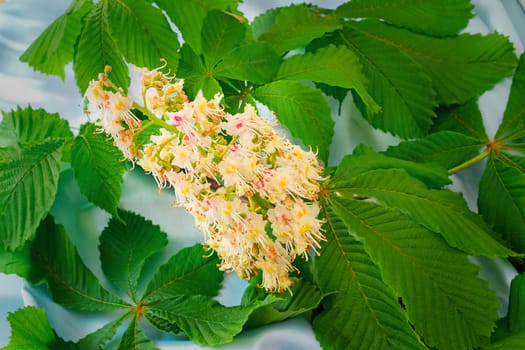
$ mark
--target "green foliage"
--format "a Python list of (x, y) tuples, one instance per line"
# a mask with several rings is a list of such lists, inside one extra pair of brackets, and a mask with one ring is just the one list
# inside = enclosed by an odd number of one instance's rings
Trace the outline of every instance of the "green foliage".
[(167, 262), (159, 268), (157, 272), (151, 279), (144, 294), (143, 299), (148, 302), (164, 299), (174, 295), (185, 294), (200, 294), (210, 296), (216, 296), (222, 284), (223, 274), (216, 267), (219, 261), (216, 257), (205, 257), (205, 252), (201, 245), (197, 244), (191, 247), (184, 248), (175, 255)]
[(334, 123), (330, 115), (330, 108), (323, 96), (320, 90), (292, 81), (280, 80), (262, 86), (254, 90), (253, 97), (266, 105), (276, 113), (277, 117), (282, 124), (288, 127), (292, 135), (300, 139), (306, 147), (318, 148), (320, 158), (326, 162), (329, 154), (329, 147), (331, 143), (334, 132), (333, 127)]
[(168, 21), (159, 9), (142, 0), (115, 0), (113, 1), (108, 1), (107, 12), (107, 17), (110, 28), (118, 48), (123, 54), (127, 62), (132, 63), (140, 67), (147, 67), (151, 69), (160, 66), (160, 59), (164, 58), (167, 62), (169, 68), (176, 70), (178, 59), (177, 51), (179, 47), (177, 35), (170, 29)]
[[(345, 198), (335, 195), (330, 197), (330, 205), (352, 233), (364, 240), (364, 248), (382, 269), (383, 280), (394, 289), (402, 299), (409, 317), (415, 328), (429, 346), (436, 346), (441, 349), (467, 349), (481, 344), (492, 332), (497, 315), (498, 304), (493, 291), (488, 288), (488, 284), (477, 277), (478, 268), (468, 261), (467, 256), (450, 247), (434, 233), (416, 224), (409, 218), (392, 209), (369, 202)], [(429, 310), (440, 310), (440, 317), (428, 318)]]
[(148, 307), (152, 314), (171, 323), (176, 323), (185, 334), (189, 336), (191, 340), (198, 344), (210, 346), (214, 346), (233, 341), (233, 336), (239, 333), (253, 311), (274, 301), (271, 297), (264, 301), (255, 303), (249, 306), (225, 307), (209, 297), (201, 295), (191, 295), (162, 300)]
[[(45, 283), (54, 301), (75, 311), (114, 311), (117, 318), (76, 342), (59, 339), (45, 319), (45, 312), (29, 306), (8, 316), (13, 332), (7, 349), (100, 349), (111, 343), (119, 349), (158, 349), (142, 328), (146, 321), (159, 330), (209, 347), (228, 343), (243, 330), (303, 315), (312, 323), (314, 333), (324, 349), (505, 349), (524, 347), (523, 274), (512, 281), (508, 316), (497, 320), (498, 300), (467, 256), (510, 257), (520, 273), (525, 244), (525, 126), (524, 122), (525, 54), (519, 59), (504, 117), (493, 140), (488, 137), (476, 99), (514, 71), (517, 62), (511, 42), (500, 34), (475, 35), (462, 32), (472, 15), (472, 4), (466, 0), (366, 0), (351, 0), (332, 10), (301, 3), (267, 10), (249, 23), (238, 9), (238, 0), (100, 0), (73, 0), (69, 8), (47, 28), (19, 58), (36, 70), (64, 78), (64, 66), (72, 61), (78, 90), (84, 94), (89, 82), (111, 65), (111, 81), (125, 92), (130, 84), (128, 63), (152, 69), (166, 61), (165, 73), (184, 79), (184, 89), (191, 100), (200, 93), (208, 99), (221, 92), (228, 111), (241, 111), (247, 103), (266, 105), (294, 138), (316, 151), (327, 166), (336, 127), (327, 95), (342, 103), (354, 103), (371, 127), (407, 139), (381, 153), (362, 144), (327, 171), (320, 195), (324, 240), (313, 261), (296, 260), (295, 284), (289, 292), (271, 296), (257, 287), (259, 275), (252, 279), (239, 306), (223, 306), (214, 299), (222, 289), (223, 272), (218, 269), (219, 258), (198, 244), (167, 253), (168, 239), (160, 227), (136, 213), (120, 209), (125, 164), (121, 152), (88, 122), (74, 135), (67, 122), (55, 114), (31, 107), (4, 112), (0, 127), (0, 273), (15, 273), (35, 284)], [(83, 262), (65, 228), (48, 215), (55, 200), (61, 169), (72, 168), (82, 195), (112, 216), (100, 235), (99, 253), (103, 276), (95, 275)], [(443, 188), (453, 183), (450, 176), (483, 160), (477, 214), (468, 208), (463, 195)], [(135, 110), (144, 123), (137, 142), (143, 144), (162, 127)]]
[(341, 42), (358, 55), (363, 66), (363, 72), (370, 82), (369, 90), (372, 97), (382, 108), (379, 113), (371, 114), (360, 103), (358, 106), (363, 114), (373, 126), (382, 130), (388, 131), (405, 138), (421, 136), (427, 132), (435, 115), (433, 110), (437, 105), (431, 79), (418, 64), (396, 48), (388, 45), (375, 36), (370, 35), (349, 24), (335, 36), (337, 42)]
[(79, 37), (74, 59), (74, 71), (76, 81), (81, 93), (85, 92), (88, 86), (90, 80), (95, 79), (105, 68), (108, 65), (112, 67), (112, 81), (122, 87), (126, 90), (130, 82), (128, 71), (124, 61), (110, 32), (110, 26), (108, 22), (108, 1), (101, 1), (94, 5), (94, 8), (84, 17), (84, 25)]
[(85, 195), (89, 200), (111, 214), (118, 216), (117, 208), (122, 192), (123, 174), (127, 168), (122, 159), (122, 153), (110, 143), (104, 135), (96, 131), (97, 127), (93, 124), (83, 124), (80, 130), (79, 134), (75, 139), (72, 150), (72, 157), (71, 166), (75, 172), (75, 178), (79, 186), (81, 193)]
[[(301, 280), (292, 287), (291, 291), (275, 295), (277, 300), (273, 303), (255, 310), (249, 317), (244, 327), (251, 328), (267, 324), (278, 322), (304, 314), (317, 308), (321, 301), (325, 296), (315, 284)], [(249, 305), (259, 300), (264, 300), (267, 296), (265, 292), (261, 293), (262, 295), (255, 298), (252, 297), (261, 292), (260, 288), (251, 284), (245, 291), (241, 305)]]
[[(100, 257), (103, 271), (108, 278), (116, 287), (125, 292), (136, 302), (137, 300), (138, 284), (146, 259), (159, 251), (166, 246), (167, 242), (166, 234), (162, 232), (159, 226), (154, 225), (149, 221), (136, 214), (120, 210), (118, 213), (119, 220), (112, 218), (100, 236)], [(133, 226), (133, 230), (128, 229)]]
[(27, 144), (42, 141), (51, 138), (58, 138), (69, 139), (73, 137), (71, 130), (67, 121), (60, 118), (57, 113), (48, 113), (42, 109), (33, 109), (30, 107), (23, 109), (19, 107), (15, 110), (10, 112), (2, 112), (3, 119), (0, 123), (0, 147), (16, 146), (17, 148), (22, 147)]
[[(398, 303), (396, 296), (389, 286), (385, 285), (381, 277), (381, 272), (364, 248), (362, 243), (353, 237), (339, 217), (327, 206), (323, 214), (325, 221), (326, 244), (322, 246), (323, 254), (316, 258), (316, 263), (319, 267), (317, 279), (321, 288), (326, 291), (332, 291), (337, 292), (323, 302), (323, 311), (314, 319), (313, 329), (322, 346), (326, 348), (379, 349), (425, 349), (414, 330), (410, 327), (407, 317)], [(325, 274), (321, 271), (332, 271)]]
[(380, 108), (373, 100), (366, 90), (366, 86), (368, 82), (361, 72), (361, 65), (358, 58), (353, 52), (342, 46), (338, 47), (330, 45), (326, 47), (321, 48), (314, 53), (293, 56), (282, 63), (275, 79), (308, 80), (333, 86), (355, 89), (367, 107), (373, 113), (377, 112)]
[(267, 27), (267, 31), (259, 32), (259, 40), (269, 42), (279, 54), (283, 54), (294, 49), (300, 48), (305, 46), (313, 40), (320, 37), (324, 34), (338, 29), (342, 26), (334, 15), (325, 15), (322, 10), (314, 6), (302, 4), (280, 8), (274, 18), (272, 25)]
[(31, 251), (33, 263), (33, 268), (30, 280), (34, 282), (46, 281), (54, 300), (64, 306), (78, 310), (99, 311), (112, 310), (126, 308), (127, 304), (118, 297), (104, 289), (100, 284), (97, 278), (84, 264), (77, 252), (75, 247), (69, 238), (63, 226), (55, 223), (52, 217), (48, 216), (40, 225)]
[(75, 43), (76, 39), (80, 33), (82, 25), (82, 18), (93, 8), (93, 4), (92, 0), (74, 0), (64, 14), (57, 18), (29, 47), (20, 58), (21, 62), (26, 62), (36, 70), (44, 73), (57, 75), (64, 79), (65, 77), (64, 66), (68, 63), (73, 60)]
[[(411, 0), (392, 0), (387, 3), (379, 0), (353, 0), (343, 4), (337, 8), (336, 13), (343, 18), (361, 18), (366, 17), (382, 19), (386, 22), (395, 25), (411, 29), (411, 30), (436, 36), (447, 36), (456, 34), (465, 27), (472, 16), (471, 12), (473, 5), (467, 0), (429, 0), (425, 1)], [(442, 22), (446, 17), (446, 25)]]
[(0, 272), (7, 274), (15, 274), (26, 279), (29, 275), (31, 267), (30, 258), (30, 243), (28, 243), (20, 248), (14, 251), (10, 251), (5, 249), (0, 250)]
[(40, 350), (48, 350), (50, 345), (54, 343), (56, 339), (55, 335), (45, 316), (45, 310), (29, 306), (8, 315), (8, 320), (11, 326), (11, 334), (8, 345), (1, 350), (29, 349)]
[(516, 63), (513, 45), (501, 34), (490, 34), (486, 36), (465, 34), (450, 38), (430, 38), (421, 34), (416, 34), (404, 29), (401, 29), (374, 21), (360, 21), (351, 24), (366, 35), (378, 38), (385, 44), (397, 49), (422, 67), (426, 74), (431, 77), (433, 86), (437, 93), (438, 103), (448, 105), (452, 104), (463, 103), (489, 89), (504, 76), (510, 75)]
[(206, 17), (211, 10), (224, 10), (233, 11), (236, 7), (239, 0), (192, 0), (180, 2), (174, 2), (170, 0), (155, 0), (155, 2), (161, 9), (165, 10), (170, 18), (181, 32), (185, 43), (186, 43), (198, 54), (202, 53), (202, 39), (201, 34), (205, 28), (204, 21)]
[[(479, 185), (479, 191), (478, 204), (480, 212), (488, 223), (494, 226), (517, 252), (525, 252), (525, 238), (523, 234), (525, 227), (525, 189), (523, 185), (525, 180), (525, 159), (522, 152), (522, 148), (514, 142), (525, 135), (523, 122), (521, 121), (523, 113), (523, 101), (522, 97), (525, 92), (525, 59), (523, 54), (514, 77), (509, 98), (502, 123), (499, 127), (494, 140), (490, 145), (490, 153), (487, 160), (486, 166)], [(520, 150), (520, 153), (513, 153), (513, 149)]]
[(32, 239), (39, 223), (48, 213), (52, 205), (57, 190), (61, 151), (63, 141), (59, 139), (51, 139), (23, 148), (15, 159), (0, 161), (0, 248), (14, 250), (23, 246), (26, 241)]

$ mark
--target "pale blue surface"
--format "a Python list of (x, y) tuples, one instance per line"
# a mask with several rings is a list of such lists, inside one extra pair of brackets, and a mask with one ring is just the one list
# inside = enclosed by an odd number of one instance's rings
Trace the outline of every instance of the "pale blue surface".
[[(72, 127), (77, 127), (86, 120), (80, 108), (81, 99), (74, 82), (69, 65), (66, 80), (34, 73), (29, 66), (17, 60), (20, 55), (43, 29), (69, 5), (70, 0), (7, 0), (6, 4), (0, 4), (0, 109), (7, 110), (30, 104), (34, 107), (41, 107), (50, 112), (58, 112), (71, 123)], [(0, 346), (7, 344), (9, 331), (5, 316), (7, 311), (14, 311), (25, 303), (47, 307), (50, 320), (64, 338), (75, 339), (100, 326), (106, 316), (86, 318), (80, 313), (69, 312), (53, 304), (41, 289), (24, 288), (20, 278), (0, 274)], [(123, 208), (137, 210), (161, 226), (170, 236), (170, 248), (174, 250), (200, 240), (201, 236), (195, 229), (191, 218), (183, 212), (170, 210), (167, 218), (165, 208), (170, 206), (171, 197), (167, 194), (159, 196), (154, 186), (141, 186), (148, 181), (138, 173), (126, 174)], [(108, 216), (91, 205), (78, 193), (71, 179), (66, 176), (63, 181), (69, 182), (68, 191), (59, 193), (58, 205), (53, 209), (58, 221), (64, 224), (77, 244), (82, 248), (80, 253), (86, 263), (97, 275), (101, 276), (98, 257), (85, 252), (96, 251), (97, 235), (105, 224)], [(320, 349), (307, 323), (302, 317), (282, 323), (247, 332), (221, 349)], [(508, 35), (515, 45), (517, 54), (522, 53), (525, 40), (525, 13), (520, 5), (520, 1), (525, 4), (525, 0), (474, 0), (478, 17), (469, 24), (468, 31), (484, 33), (495, 30)], [(350, 115), (350, 118), (334, 116), (337, 124), (331, 163), (336, 163), (357, 144), (363, 141), (380, 150), (396, 139), (370, 129), (350, 101), (346, 101), (343, 107), (343, 115)], [(510, 83), (509, 78), (480, 99), (480, 105), (490, 135), (494, 133), (504, 110)], [(514, 273), (505, 261), (484, 259), (480, 264), (484, 267), (484, 275), (498, 293), (505, 309), (508, 286)], [(479, 174), (479, 167), (455, 177), (454, 189), (464, 190), (470, 206), (474, 209), (477, 195), (477, 183), (466, 179)], [(226, 304), (237, 304), (245, 284), (231, 275), (219, 299)], [(243, 2), (242, 7), (248, 18), (252, 18), (266, 8), (282, 5), (291, 1), (260, 1), (252, 0)], [(161, 349), (204, 349), (189, 342), (176, 342), (172, 339), (158, 338)], [(323, 6), (330, 7), (343, 1), (316, 1)], [(70, 214), (74, 208), (75, 215), (63, 215), (66, 207)]]

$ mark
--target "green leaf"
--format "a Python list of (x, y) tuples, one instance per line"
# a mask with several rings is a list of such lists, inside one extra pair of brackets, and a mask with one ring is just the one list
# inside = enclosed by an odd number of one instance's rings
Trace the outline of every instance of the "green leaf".
[(503, 143), (518, 139), (525, 136), (525, 104), (523, 100), (523, 97), (525, 93), (525, 54), (522, 54), (519, 61), (519, 64), (514, 74), (509, 97), (504, 114), (503, 119), (497, 131), (495, 138), (499, 143)]
[(190, 98), (193, 100), (200, 90), (202, 91), (204, 97), (208, 99), (212, 98), (217, 92), (221, 92), (221, 88), (218, 82), (213, 76), (213, 72), (205, 67), (201, 59), (188, 44), (184, 44), (180, 51), (181, 59), (177, 73), (177, 76), (184, 79), (184, 89)]
[[(274, 295), (278, 300), (271, 304), (254, 310), (247, 321), (244, 327), (249, 328), (257, 327), (263, 325), (278, 322), (301, 315), (314, 309), (318, 306), (325, 295), (314, 285), (308, 282), (304, 282), (300, 280), (292, 287), (291, 292), (287, 291), (281, 294)], [(260, 288), (252, 285), (248, 288)]]
[(6, 147), (16, 145), (42, 141), (51, 138), (60, 138), (69, 139), (74, 136), (69, 127), (68, 121), (61, 119), (57, 113), (49, 113), (42, 109), (34, 109), (30, 106), (23, 109), (19, 107), (15, 110), (8, 112), (2, 112), (3, 119), (0, 123), (0, 147)]
[(517, 349), (521, 349), (525, 347), (525, 332), (522, 332), (515, 335), (509, 336), (489, 345), (482, 347), (481, 350), (504, 350)]
[(31, 242), (27, 242), (27, 244), (16, 250), (12, 251), (0, 249), (0, 272), (7, 274), (15, 274), (23, 278), (28, 277), (31, 269), (30, 248)]
[(307, 53), (303, 55), (296, 55), (284, 60), (280, 67), (275, 80), (283, 79), (304, 80), (310, 80), (316, 82), (355, 90), (372, 114), (380, 110), (380, 108), (369, 94), (366, 87), (368, 83), (367, 79), (362, 73), (362, 67), (357, 56), (350, 50), (343, 46), (338, 46), (331, 45), (319, 49), (313, 53)]
[(134, 317), (127, 328), (122, 337), (121, 341), (119, 345), (118, 350), (158, 350), (159, 348), (149, 339), (145, 335), (140, 326), (139, 317)]
[(170, 18), (175, 24), (182, 34), (185, 43), (192, 47), (195, 52), (202, 53), (202, 43), (201, 34), (204, 28), (204, 20), (210, 10), (233, 10), (237, 7), (238, 0), (188, 0), (175, 2), (171, 0), (155, 0), (156, 4), (167, 13)]
[(350, 235), (344, 223), (338, 218), (330, 207), (323, 205), (323, 216), (325, 220), (324, 231), (326, 238), (319, 255), (315, 260), (318, 280), (321, 288), (325, 291), (332, 291), (337, 292), (324, 303), (323, 311), (314, 318), (313, 329), (323, 348), (330, 349), (376, 349), (380, 350), (389, 349), (426, 349), (420, 341), (408, 322), (406, 314), (398, 303), (396, 296), (389, 286), (384, 283), (379, 268), (372, 260), (364, 249), (363, 244)]
[(79, 186), (80, 191), (92, 202), (114, 216), (118, 216), (117, 208), (122, 192), (123, 174), (127, 168), (126, 164), (122, 160), (123, 156), (119, 150), (111, 144), (103, 134), (96, 132), (97, 127), (93, 124), (88, 123), (82, 126), (73, 144), (71, 165), (75, 173), (75, 178)]
[(195, 244), (194, 246), (181, 249), (178, 253), (172, 256), (167, 263), (160, 267), (151, 280), (142, 299), (148, 302), (169, 298), (175, 295), (192, 295), (199, 294), (211, 296), (216, 296), (221, 286), (224, 273), (217, 268), (218, 258), (215, 256), (205, 257), (206, 253), (201, 244)]
[(411, 58), (396, 48), (389, 46), (378, 38), (364, 31), (350, 23), (343, 31), (339, 32), (336, 41), (341, 42), (358, 55), (363, 66), (363, 73), (370, 81), (368, 89), (373, 99), (383, 108), (379, 113), (369, 114), (358, 98), (357, 104), (366, 119), (375, 127), (394, 134), (404, 138), (409, 138), (426, 135), (435, 115), (433, 110), (437, 105), (435, 93), (432, 87), (432, 82), (430, 78), (423, 70), (420, 65), (416, 64)]
[(367, 17), (383, 19), (385, 22), (410, 29), (419, 32), (425, 33), (436, 36), (452, 36), (456, 34), (467, 25), (468, 21), (474, 16), (471, 12), (473, 6), (469, 0), (428, 0), (424, 1), (412, 0), (391, 0), (387, 2), (379, 0), (353, 0), (343, 4), (336, 9), (337, 15), (346, 18), (363, 18)]
[(510, 332), (514, 333), (525, 332), (525, 275), (521, 274), (514, 277), (511, 283), (510, 289), (510, 293), (508, 311), (507, 317), (508, 321), (508, 327)]
[(509, 40), (502, 35), (494, 33), (483, 36), (479, 34), (464, 34), (450, 38), (434, 38), (415, 33), (375, 21), (361, 21), (351, 24), (367, 35), (374, 37), (388, 45), (399, 50), (421, 65), (426, 73), (431, 77), (433, 86), (438, 95), (438, 102), (443, 105), (460, 104), (480, 95), (485, 91), (491, 89), (494, 85), (505, 77), (511, 75), (516, 64), (516, 59), (513, 46)]
[(23, 308), (22, 308), (13, 313), (9, 313), (7, 317), (11, 327), (11, 333), (8, 346), (2, 348), (2, 350), (20, 350), (24, 349), (39, 350), (48, 350), (55, 341), (56, 337), (46, 317), (46, 311), (32, 306), (28, 306)]
[(301, 140), (305, 146), (318, 150), (320, 159), (327, 162), (331, 143), (334, 133), (334, 122), (331, 117), (329, 105), (321, 91), (302, 84), (297, 82), (291, 81), (280, 80), (261, 86), (254, 90), (253, 95), (254, 98), (267, 106), (276, 113), (277, 117), (282, 124), (287, 127), (291, 134)]
[(219, 78), (228, 78), (240, 80), (244, 80), (260, 84), (263, 84), (271, 80), (276, 74), (281, 59), (268, 43), (256, 42), (237, 47), (225, 54), (222, 59), (213, 70), (213, 75)]
[(270, 31), (275, 24), (276, 18), (282, 8), (278, 7), (276, 8), (270, 8), (266, 10), (266, 11), (262, 13), (257, 15), (253, 20), (251, 24), (251, 27), (254, 39), (258, 39), (264, 33)]
[(63, 226), (55, 224), (52, 217), (48, 216), (39, 227), (32, 249), (32, 258), (34, 270), (31, 275), (30, 281), (34, 283), (44, 279), (46, 280), (54, 301), (66, 307), (73, 309), (91, 311), (102, 311), (128, 308), (127, 304), (118, 297), (105, 290), (99, 283), (96, 277), (83, 263), (75, 247), (69, 238)]
[(20, 57), (20, 60), (27, 63), (36, 70), (46, 74), (59, 75), (63, 80), (65, 77), (64, 66), (73, 59), (75, 44), (81, 30), (83, 17), (93, 8), (93, 4), (91, 0), (74, 0), (64, 14), (59, 17), (48, 27), (39, 36)]
[(209, 12), (204, 20), (205, 25), (202, 32), (202, 44), (204, 60), (208, 69), (213, 69), (226, 53), (239, 46), (246, 36), (246, 26), (235, 17), (229, 14), (216, 10)]
[(113, 321), (105, 325), (99, 329), (87, 335), (78, 341), (77, 346), (77, 350), (87, 350), (100, 349), (116, 336), (115, 334), (125, 318), (129, 317), (129, 314), (124, 314), (124, 315)]
[(389, 147), (385, 153), (388, 156), (394, 157), (420, 163), (433, 162), (445, 168), (450, 169), (472, 158), (478, 154), (480, 149), (485, 146), (485, 142), (479, 139), (468, 136), (461, 133), (450, 131), (440, 131), (418, 139), (413, 141), (407, 141), (399, 143), (398, 145)]
[(108, 19), (108, 1), (101, 1), (96, 4), (94, 8), (84, 19), (84, 26), (79, 38), (74, 59), (74, 71), (77, 84), (82, 95), (86, 90), (91, 79), (97, 79), (99, 74), (102, 73), (107, 65), (112, 67), (110, 78), (113, 83), (126, 91), (130, 83), (127, 66), (117, 48), (117, 45), (110, 34)]
[(392, 287), (402, 300), (410, 320), (427, 345), (441, 349), (469, 349), (479, 345), (489, 336), (493, 329), (499, 306), (494, 292), (488, 288), (488, 283), (478, 277), (479, 268), (471, 263), (466, 255), (450, 247), (438, 236), (415, 223), (409, 218), (395, 210), (366, 201), (358, 201), (335, 196), (331, 196), (329, 200), (335, 212), (346, 225), (351, 232), (363, 240), (365, 249), (372, 259), (381, 267), (383, 280)]
[(449, 245), (464, 251), (470, 255), (501, 256), (512, 256), (516, 254), (504, 247), (491, 236), (491, 230), (481, 219), (478, 215), (470, 211), (460, 194), (447, 190), (430, 190), (422, 183), (409, 175), (403, 169), (379, 169), (369, 171), (354, 177), (338, 178), (336, 187), (328, 187), (333, 191), (346, 198), (361, 197), (372, 197), (390, 207), (398, 210), (429, 230), (441, 234)]
[(207, 296), (197, 295), (191, 295), (162, 300), (148, 307), (148, 311), (153, 315), (177, 324), (184, 333), (195, 343), (210, 346), (215, 346), (227, 343), (232, 341), (234, 336), (241, 332), (243, 326), (252, 312), (258, 308), (262, 307), (275, 300), (272, 296), (266, 301), (258, 302), (253, 305), (244, 307), (227, 307), (220, 304), (216, 301)]
[(110, 281), (114, 283), (116, 287), (125, 292), (136, 302), (137, 298), (138, 282), (142, 272), (146, 259), (159, 251), (167, 245), (167, 235), (156, 225), (137, 214), (122, 210), (118, 210), (119, 219), (112, 217), (100, 236), (100, 257), (103, 271)]
[(334, 15), (326, 15), (318, 8), (312, 5), (300, 4), (280, 8), (278, 13), (275, 17), (275, 22), (269, 31), (264, 32), (259, 36), (259, 40), (269, 42), (277, 52), (281, 55), (291, 50), (304, 47), (314, 39), (321, 37), (324, 34), (338, 29), (342, 26)]
[(48, 213), (53, 203), (57, 190), (60, 167), (61, 148), (64, 141), (58, 140), (48, 140), (22, 149), (18, 157), (14, 159), (0, 162), (0, 248), (14, 250), (23, 246), (26, 241), (32, 239), (40, 222)]
[(149, 323), (159, 330), (168, 333), (178, 336), (184, 336), (184, 334), (178, 325), (175, 323), (154, 315), (150, 313), (145, 313), (147, 314), (144, 314), (145, 319), (147, 319)]
[(140, 67), (145, 67), (153, 69), (161, 65), (161, 58), (165, 59), (168, 67), (175, 71), (178, 63), (179, 58), (177, 52), (180, 46), (178, 40), (177, 34), (172, 31), (166, 18), (161, 11), (148, 2), (141, 0), (114, 0), (108, 2), (107, 15), (108, 21), (110, 25), (111, 32), (119, 49), (123, 54), (128, 62)]
[(431, 163), (427, 164), (422, 164), (387, 156), (383, 154), (377, 153), (373, 150), (367, 147), (361, 145), (354, 150), (354, 154), (345, 156), (338, 166), (335, 176), (331, 181), (332, 187), (339, 187), (339, 180), (345, 181), (346, 178), (359, 175), (368, 171), (378, 169), (403, 169), (413, 177), (423, 182), (427, 187), (434, 188), (440, 188), (451, 183), (445, 168)]
[(500, 152), (499, 157), (493, 153), (489, 155), (484, 172), (481, 178), (479, 186), (478, 207), (480, 212), (486, 221), (510, 243), (513, 249), (519, 252), (525, 252), (525, 213), (525, 159), (522, 157), (514, 156)]
[(484, 127), (483, 120), (477, 101), (477, 99), (471, 99), (464, 104), (452, 106), (448, 108), (443, 108), (438, 111), (438, 118), (435, 119), (431, 132), (443, 131), (451, 131), (461, 133), (468, 136), (476, 138), (487, 144), (489, 140)]

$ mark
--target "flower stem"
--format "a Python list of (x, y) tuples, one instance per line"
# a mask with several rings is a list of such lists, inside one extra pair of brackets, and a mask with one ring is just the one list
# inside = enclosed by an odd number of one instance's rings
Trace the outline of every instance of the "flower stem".
[(448, 175), (452, 175), (477, 163), (486, 158), (490, 153), (492, 149), (491, 148), (487, 148), (481, 153), (467, 161), (459, 165), (448, 170)]

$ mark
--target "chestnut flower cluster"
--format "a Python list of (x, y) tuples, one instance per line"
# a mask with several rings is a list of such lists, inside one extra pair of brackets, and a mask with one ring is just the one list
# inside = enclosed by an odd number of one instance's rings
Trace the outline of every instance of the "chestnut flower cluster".
[[(175, 205), (186, 209), (194, 216), (197, 227), (204, 233), (204, 244), (216, 252), (221, 260), (220, 268), (226, 271), (234, 270), (244, 280), (262, 271), (262, 287), (271, 292), (281, 292), (290, 288), (293, 283), (288, 274), (294, 270), (292, 263), (299, 254), (308, 257), (309, 250), (320, 249), (319, 242), (324, 239), (321, 230), (322, 220), (318, 219), (319, 207), (318, 200), (322, 168), (315, 153), (293, 144), (275, 131), (276, 122), (260, 117), (253, 105), (247, 104), (241, 113), (228, 114), (221, 105), (222, 95), (218, 94), (211, 100), (206, 99), (199, 93), (192, 102), (184, 92), (182, 80), (169, 77), (158, 70), (143, 70), (141, 83), (142, 103), (138, 104), (113, 84), (107, 77), (108, 68), (97, 80), (91, 81), (86, 92), (88, 112), (96, 117), (99, 130), (109, 135), (127, 159), (140, 166), (155, 178), (160, 188), (172, 188), (175, 193)], [(151, 136), (147, 144), (139, 144), (136, 137), (146, 129), (155, 125), (160, 128), (158, 134)], [(133, 114), (132, 109), (140, 110), (149, 120), (140, 120)]]

